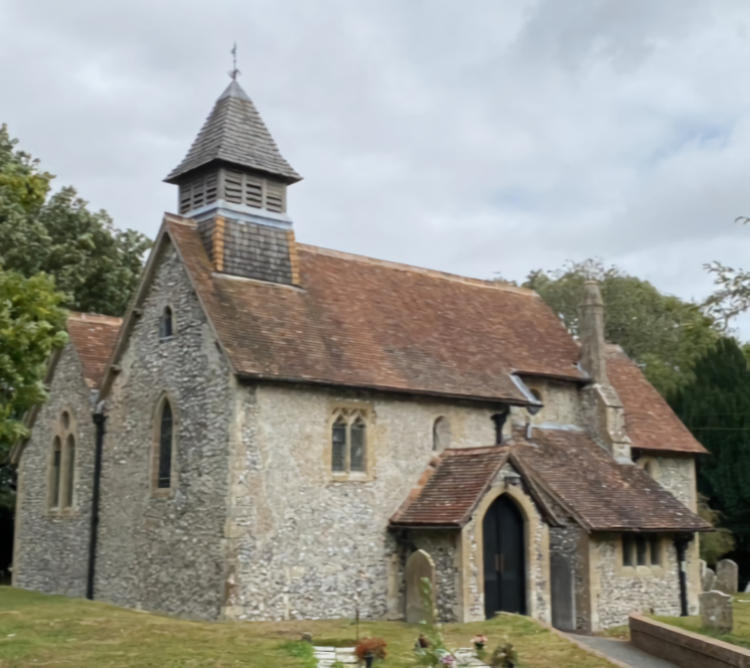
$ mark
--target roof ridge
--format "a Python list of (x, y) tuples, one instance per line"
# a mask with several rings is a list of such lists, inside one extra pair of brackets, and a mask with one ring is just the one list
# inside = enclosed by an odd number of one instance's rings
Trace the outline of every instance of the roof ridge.
[(377, 266), (427, 275), (436, 278), (450, 280), (465, 284), (510, 292), (526, 296), (540, 298), (537, 292), (530, 289), (512, 285), (505, 282), (500, 282), (457, 274), (373, 257), (345, 251), (336, 250), (298, 242), (296, 247), (300, 250), (341, 259), (347, 259)]

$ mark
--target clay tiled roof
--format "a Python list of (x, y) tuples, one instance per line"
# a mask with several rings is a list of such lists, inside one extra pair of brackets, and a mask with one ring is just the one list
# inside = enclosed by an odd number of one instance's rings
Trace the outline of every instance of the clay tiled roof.
[(166, 182), (175, 182), (181, 175), (217, 160), (258, 170), (281, 177), (289, 183), (299, 181), (301, 177), (282, 156), (256, 108), (248, 96), (236, 81), (232, 81), (216, 102), (211, 112), (184, 159), (166, 178)]
[(558, 511), (547, 507), (544, 500), (551, 499), (588, 531), (685, 531), (706, 530), (710, 527), (636, 465), (619, 465), (583, 431), (572, 429), (535, 429), (529, 440), (517, 435), (505, 446), (445, 450), (440, 457), (433, 460), (414, 489), (390, 521), (391, 527), (458, 528), (467, 522), (497, 473), (506, 461), (513, 465), (523, 478), (544, 514), (553, 518)]
[(466, 523), (494, 477), (508, 458), (508, 448), (494, 447), (447, 449), (432, 461), (415, 488), (390, 521), (392, 526), (460, 527)]
[(529, 400), (510, 376), (515, 372), (581, 380), (585, 377), (576, 365), (579, 349), (556, 317), (536, 293), (502, 284), (454, 276), (298, 244), (301, 288), (214, 274), (193, 222), (169, 215), (165, 220), (166, 230), (179, 250), (195, 287), (236, 372), (241, 376), (302, 381), (474, 398), (501, 399), (525, 405)]
[(550, 494), (582, 526), (589, 531), (689, 531), (710, 529), (709, 525), (686, 507), (637, 466), (619, 464), (605, 451), (591, 440), (585, 432), (571, 429), (546, 429), (534, 428), (531, 440), (515, 438), (509, 458), (523, 475), (529, 478)]
[(626, 429), (634, 447), (648, 450), (678, 452), (693, 454), (700, 454), (708, 452), (695, 438), (674, 413), (664, 399), (646, 379), (639, 367), (629, 359), (619, 346), (609, 345), (607, 349), (607, 369), (609, 378), (619, 396), (625, 410)]
[(81, 363), (85, 382), (92, 388), (98, 386), (103, 376), (109, 358), (112, 353), (122, 321), (121, 318), (92, 314), (79, 313), (71, 312), (68, 317), (67, 328), (71, 342), (75, 349)]

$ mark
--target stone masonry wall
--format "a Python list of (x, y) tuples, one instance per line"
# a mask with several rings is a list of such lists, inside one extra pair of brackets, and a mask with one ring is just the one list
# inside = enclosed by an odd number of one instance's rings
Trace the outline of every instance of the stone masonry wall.
[[(697, 511), (697, 491), (695, 461), (694, 456), (678, 455), (664, 455), (646, 454), (638, 459), (638, 465), (646, 467), (648, 462), (647, 469), (658, 483), (670, 492), (680, 501), (693, 511)], [(692, 541), (688, 544), (686, 552), (687, 570), (688, 610), (689, 614), (698, 614), (698, 597), (702, 590), (700, 581), (699, 552), (699, 536), (696, 535)]]
[[(217, 618), (223, 602), (225, 579), (224, 529), (228, 478), (228, 436), (232, 407), (232, 386), (228, 366), (216, 346), (214, 336), (173, 248), (168, 244), (157, 262), (154, 278), (120, 363), (121, 369), (107, 398), (107, 419), (102, 476), (101, 516), (95, 597), (123, 605), (204, 618)], [(175, 487), (173, 494), (162, 498), (152, 495), (152, 450), (156, 436), (157, 404), (166, 393), (172, 405), (176, 438)], [(164, 340), (159, 339), (159, 320), (166, 304), (172, 308), (174, 337)]]
[[(18, 469), (18, 487), (13, 565), (13, 585), (22, 588), (80, 597), (85, 595), (86, 590), (95, 432), (91, 417), (92, 411), (91, 392), (83, 380), (81, 365), (70, 342), (61, 353), (49, 390), (49, 400), (39, 409), (31, 436), (22, 454)], [(51, 510), (48, 506), (49, 480), (52, 447), (57, 425), (64, 410), (70, 413), (76, 441), (73, 508), (60, 511)]]
[(661, 542), (662, 562), (660, 567), (637, 566), (633, 567), (623, 567), (620, 546), (620, 536), (616, 534), (602, 534), (589, 536), (589, 555), (592, 602), (592, 631), (627, 623), (627, 618), (630, 612), (642, 612), (660, 615), (679, 615), (680, 605), (676, 555), (671, 540), (665, 536)]
[(573, 574), (575, 597), (575, 618), (576, 630), (583, 632), (589, 632), (591, 625), (589, 599), (589, 586), (587, 552), (587, 539), (586, 532), (576, 524), (571, 523), (565, 527), (550, 527), (550, 554), (559, 553), (567, 559)]
[[(232, 503), (228, 525), (231, 547), (230, 570), (230, 594), (225, 612), (230, 618), (251, 619), (323, 618), (352, 616), (358, 594), (363, 618), (383, 618), (389, 611), (389, 587), (398, 588), (391, 572), (397, 545), (387, 529), (389, 519), (415, 485), (433, 454), (432, 430), (435, 419), (442, 415), (450, 421), (452, 447), (479, 446), (494, 443), (494, 427), (490, 417), (499, 407), (439, 402), (435, 400), (397, 397), (377, 393), (266, 384), (242, 388), (242, 406), (235, 429), (243, 435), (234, 445)], [(368, 412), (367, 446), (370, 460), (370, 471), (358, 479), (334, 480), (330, 468), (330, 421), (335, 408), (360, 407)], [(447, 614), (453, 604), (442, 599), (440, 606)]]

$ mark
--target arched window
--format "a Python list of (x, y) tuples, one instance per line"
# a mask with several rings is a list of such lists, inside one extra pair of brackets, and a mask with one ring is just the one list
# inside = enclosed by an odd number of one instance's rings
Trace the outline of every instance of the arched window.
[(53, 442), (51, 457), (51, 466), (49, 484), (49, 505), (53, 508), (58, 508), (60, 504), (60, 492), (61, 482), (60, 478), (61, 470), (62, 446), (61, 439), (56, 435)]
[(170, 403), (164, 398), (161, 408), (158, 431), (156, 465), (157, 469), (156, 474), (156, 487), (160, 489), (170, 489), (172, 482), (173, 426), (173, 415)]
[(64, 475), (64, 484), (63, 507), (72, 507), (74, 498), (75, 464), (75, 440), (73, 434), (69, 434), (67, 438), (64, 453), (65, 454), (63, 467)]
[(337, 413), (331, 427), (331, 468), (334, 473), (367, 473), (367, 425), (365, 416), (361, 410), (340, 409)]
[(346, 463), (346, 457), (347, 425), (346, 421), (342, 415), (339, 415), (334, 422), (332, 428), (332, 470), (335, 472), (343, 472), (347, 470)]
[(160, 320), (159, 335), (160, 339), (165, 339), (173, 337), (173, 316), (171, 306), (165, 306)]
[(450, 446), (452, 437), (449, 420), (441, 415), (433, 422), (433, 431), (432, 435), (433, 439), (433, 451), (441, 451)]
[(364, 421), (359, 414), (350, 425), (350, 471), (364, 472), (366, 469), (366, 426)]

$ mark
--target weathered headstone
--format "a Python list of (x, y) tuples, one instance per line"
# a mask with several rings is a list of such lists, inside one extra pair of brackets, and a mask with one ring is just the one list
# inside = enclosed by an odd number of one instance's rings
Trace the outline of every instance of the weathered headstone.
[(727, 633), (731, 631), (733, 625), (732, 602), (732, 597), (720, 591), (715, 591), (704, 592), (699, 595), (699, 603), (702, 627), (706, 629), (714, 630), (720, 633)]
[(430, 619), (430, 611), (424, 609), (421, 593), (421, 578), (426, 578), (430, 581), (433, 600), (435, 600), (435, 570), (433, 562), (428, 553), (422, 550), (417, 550), (407, 559), (405, 572), (406, 588), (406, 622), (415, 623)]
[(722, 559), (717, 563), (716, 570), (716, 581), (713, 588), (731, 595), (738, 593), (738, 566), (732, 559)]
[(750, 593), (750, 580), (746, 585), (745, 590), (744, 588), (744, 593)]
[(712, 591), (714, 588), (716, 577), (715, 572), (710, 568), (706, 567), (701, 577), (702, 591), (707, 592)]
[(552, 623), (555, 628), (567, 631), (575, 631), (576, 624), (575, 603), (574, 595), (575, 585), (570, 561), (563, 555), (553, 551), (550, 559), (551, 593)]

